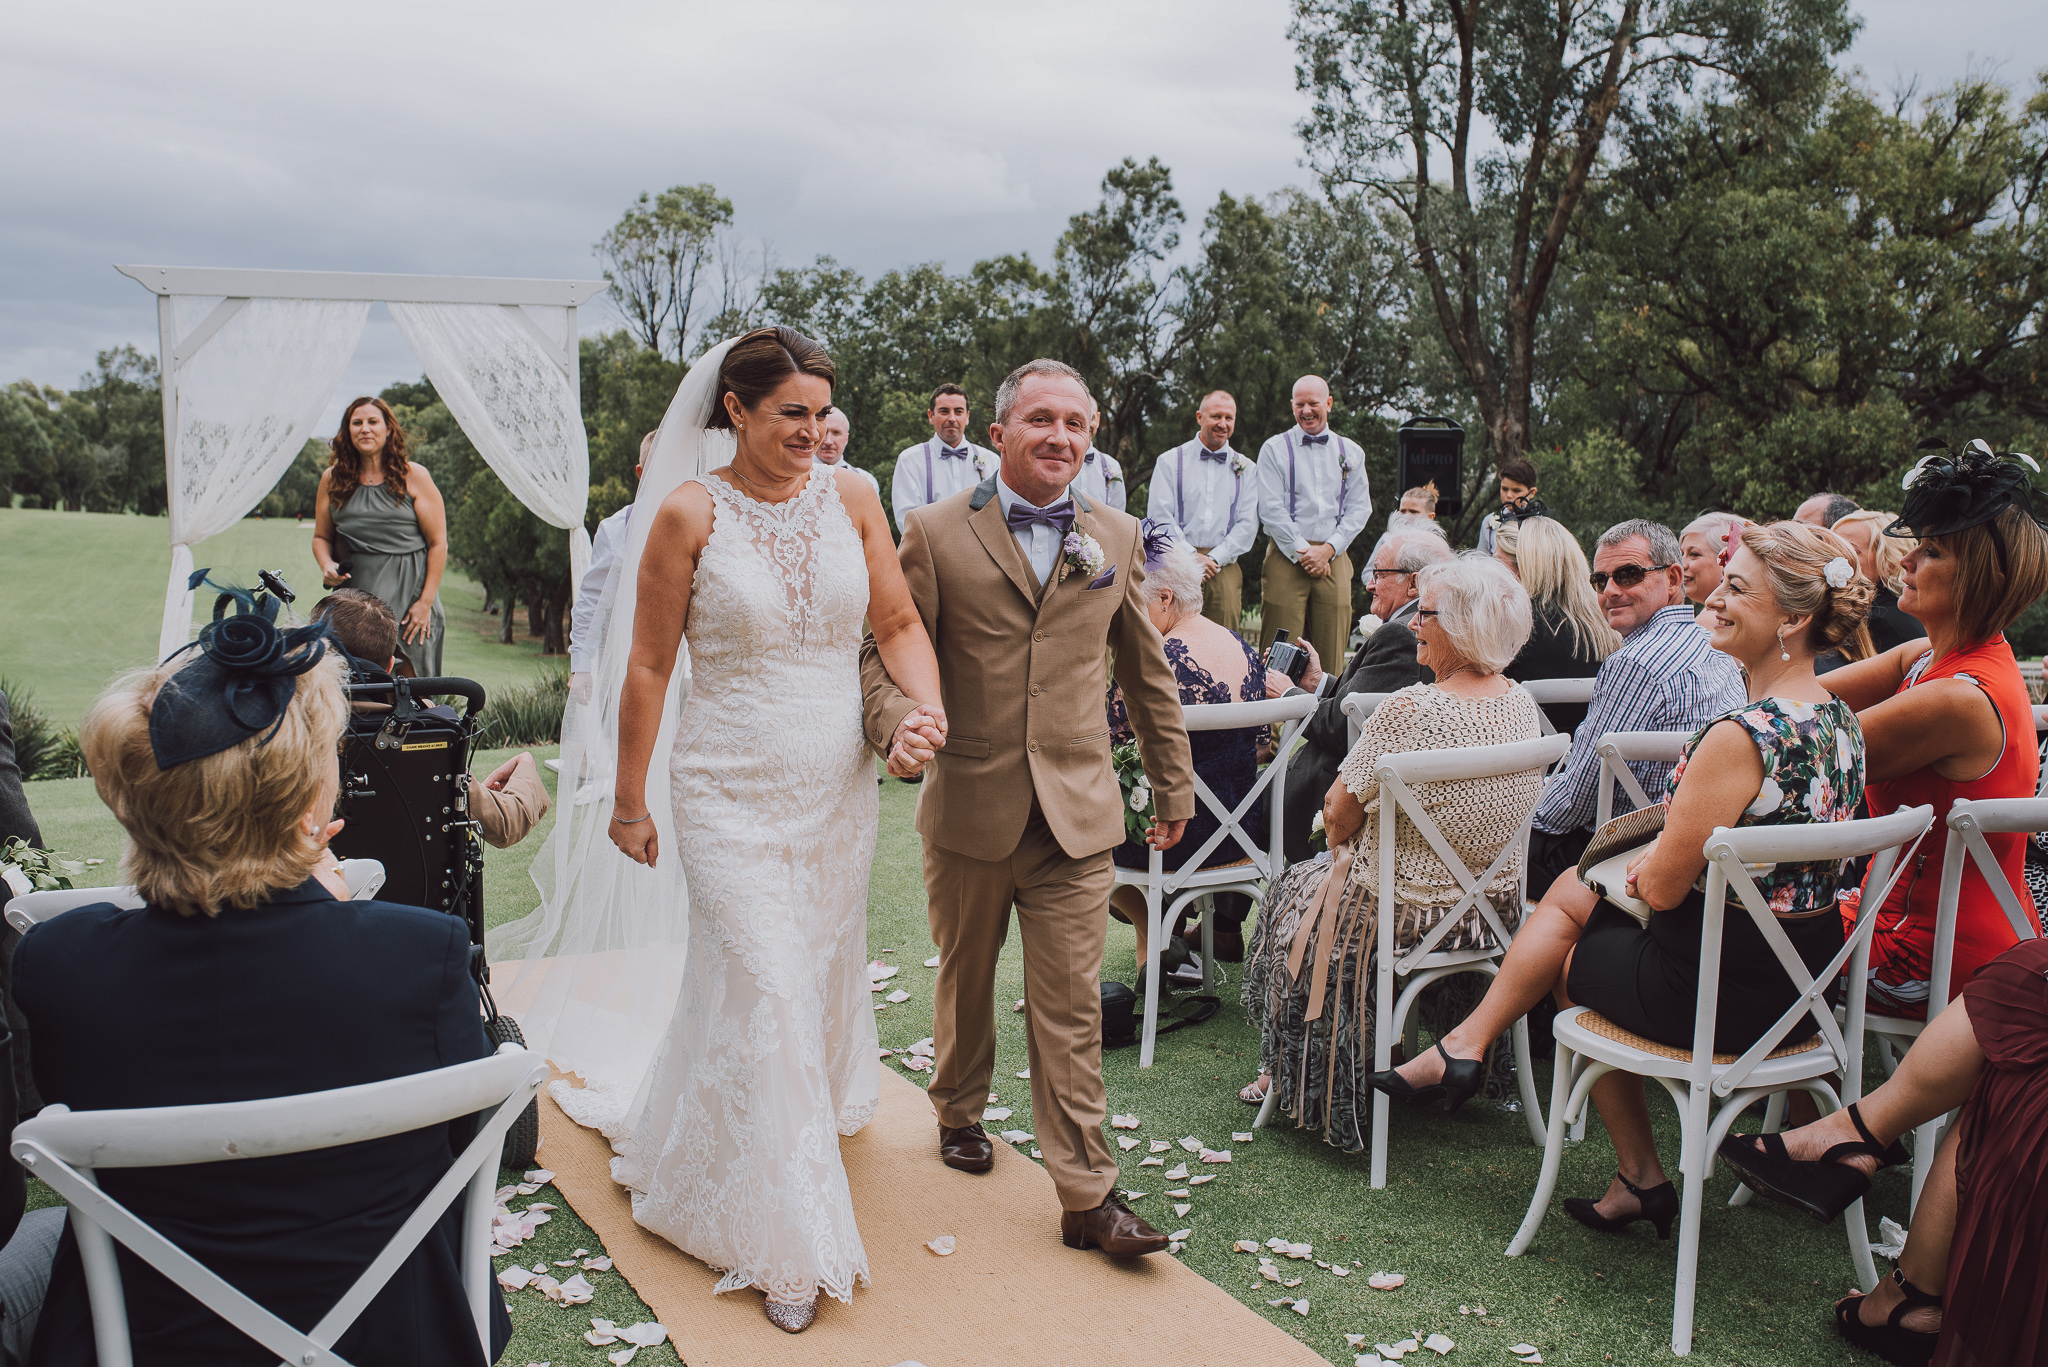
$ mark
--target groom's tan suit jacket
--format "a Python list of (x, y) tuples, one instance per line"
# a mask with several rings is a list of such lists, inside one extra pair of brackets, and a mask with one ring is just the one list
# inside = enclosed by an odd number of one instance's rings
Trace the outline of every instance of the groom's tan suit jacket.
[[(1137, 519), (1072, 493), (1077, 509), (1074, 528), (1099, 543), (1107, 563), (1093, 578), (1057, 560), (1054, 582), (1042, 591), (1009, 526), (992, 477), (980, 485), (910, 513), (899, 552), (907, 583), (938, 657), (949, 730), (919, 798), (916, 829), (931, 844), (981, 860), (1005, 859), (1017, 847), (1035, 795), (1047, 824), (1068, 857), (1082, 857), (1112, 848), (1124, 839), (1122, 794), (1110, 760), (1105, 646), (1112, 657), (1162, 820), (1186, 820), (1195, 811), (1192, 767), (1176, 677), (1142, 603), (1142, 543)], [(899, 723), (916, 705), (891, 682), (870, 639), (861, 651), (867, 739), (885, 756)]]

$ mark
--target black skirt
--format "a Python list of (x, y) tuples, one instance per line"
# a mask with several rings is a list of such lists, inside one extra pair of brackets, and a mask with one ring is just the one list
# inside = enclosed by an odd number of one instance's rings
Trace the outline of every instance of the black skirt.
[[(1647, 928), (1604, 899), (1588, 919), (1572, 959), (1566, 987), (1572, 1001), (1637, 1034), (1677, 1048), (1691, 1048), (1697, 1002), (1705, 896), (1695, 888), (1677, 908), (1655, 912)], [(1716, 1053), (1741, 1053), (1754, 1044), (1799, 997), (1755, 922), (1732, 896), (1725, 914), (1714, 1047)], [(1817, 975), (1844, 943), (1840, 916), (1820, 915), (1778, 923), (1809, 972)], [(1786, 1043), (1801, 1041), (1815, 1033), (1810, 1017), (1790, 1029)]]

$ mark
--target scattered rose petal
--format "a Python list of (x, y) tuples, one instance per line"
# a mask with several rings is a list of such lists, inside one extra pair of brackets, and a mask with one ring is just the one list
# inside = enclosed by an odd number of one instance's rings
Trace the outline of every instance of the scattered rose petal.
[(910, 1071), (923, 1072), (931, 1070), (934, 1066), (934, 1061), (930, 1058), (918, 1055), (904, 1055), (899, 1060), (901, 1066)]
[(1331, 1266), (1329, 1270), (1336, 1276), (1341, 1278), (1350, 1276), (1350, 1269), (1340, 1266)]
[(1111, 1119), (1112, 1128), (1128, 1130), (1139, 1128), (1140, 1122), (1138, 1117), (1132, 1113), (1125, 1115), (1113, 1115)]
[(104, 858), (89, 858), (83, 861), (88, 866), (99, 866), (105, 863)]
[(934, 1041), (932, 1037), (926, 1037), (910, 1046), (908, 1052), (917, 1056), (929, 1058), (935, 1057)]
[(554, 1261), (553, 1265), (557, 1267), (572, 1267), (576, 1266), (578, 1260), (574, 1258)]
[(514, 1266), (498, 1274), (497, 1279), (498, 1283), (507, 1290), (518, 1290), (523, 1288), (534, 1279), (533, 1274), (525, 1268)]
[(888, 1059), (894, 1055), (895, 1051), (881, 1047), (877, 1052), (878, 1060)]
[(1357, 1354), (1354, 1358), (1354, 1367), (1384, 1367), (1384, 1361), (1377, 1352), (1365, 1352)]
[(1254, 1136), (1253, 1132), (1232, 1132), (1232, 1140), (1237, 1143), (1248, 1143), (1253, 1142)]
[(1190, 1192), (1184, 1188), (1180, 1188), (1167, 1191), (1166, 1195), (1172, 1198), (1183, 1199), (1190, 1197)]
[(1517, 1361), (1528, 1367), (1539, 1367), (1544, 1362), (1540, 1353), (1533, 1353), (1528, 1355), (1519, 1357)]
[(1234, 1242), (1232, 1252), (1256, 1253), (1259, 1247), (1255, 1241), (1247, 1239), (1241, 1239)]
[(527, 1207), (527, 1211), (551, 1211), (557, 1209), (555, 1205), (548, 1203), (532, 1203)]
[(923, 966), (929, 968), (937, 968), (940, 963), (940, 956), (934, 955), (923, 961)]
[(1264, 1246), (1271, 1250), (1278, 1251), (1285, 1250), (1289, 1245), (1289, 1240), (1276, 1236), (1266, 1240)]
[(1025, 999), (1018, 999), (1013, 1008), (1013, 1012), (1020, 1013), (1024, 1011), (1025, 1007)]
[(1215, 1180), (1215, 1174), (1200, 1174), (1192, 1176), (1188, 1180), (1190, 1185), (1201, 1185)]
[(589, 1254), (589, 1249), (579, 1247), (573, 1250), (571, 1256), (576, 1257), (583, 1257)]
[(1149, 1142), (1148, 1152), (1156, 1154), (1170, 1151), (1172, 1145), (1166, 1141), (1154, 1140)]
[(1031, 1076), (1029, 1068), (1016, 1073), (1015, 1077), (1020, 1080), (1028, 1080)]
[(1292, 1304), (1292, 1308), (1296, 1314), (1305, 1317), (1309, 1314), (1310, 1306), (1308, 1298), (1298, 1298)]
[(997, 1104), (1000, 1100), (998, 1093), (992, 1091), (988, 1094), (987, 1103), (991, 1105)]
[(1302, 1278), (1287, 1279), (1281, 1283), (1284, 1287), (1291, 1288), (1300, 1286), (1303, 1282)]
[(939, 1256), (949, 1256), (955, 1251), (956, 1243), (956, 1237), (952, 1235), (943, 1235), (927, 1242), (926, 1246), (935, 1254)]
[(1423, 1342), (1422, 1346), (1434, 1352), (1440, 1356), (1448, 1354), (1456, 1346), (1454, 1341), (1441, 1333), (1433, 1333)]
[(1305, 1260), (1312, 1258), (1312, 1245), (1307, 1243), (1291, 1243), (1286, 1245), (1280, 1250), (1288, 1257), (1292, 1259)]
[(553, 1171), (545, 1169), (535, 1169), (523, 1173), (523, 1180), (530, 1183), (545, 1184), (551, 1182), (555, 1175)]
[(579, 1273), (562, 1282), (548, 1298), (564, 1305), (570, 1305), (587, 1303), (594, 1298), (595, 1288)]
[(618, 1342), (618, 1336), (611, 1332), (600, 1332), (594, 1329), (583, 1334), (584, 1340), (592, 1346), (606, 1346)]
[(1125, 1200), (1130, 1201), (1142, 1199), (1147, 1196), (1147, 1193), (1141, 1191), (1125, 1190), (1122, 1194)]
[(615, 1331), (621, 1340), (643, 1347), (650, 1347), (658, 1344), (668, 1337), (669, 1331), (659, 1322), (641, 1322)]
[(1185, 1163), (1181, 1163), (1163, 1174), (1166, 1179), (1178, 1181), (1186, 1179), (1188, 1175), (1188, 1169)]
[(1031, 1141), (1036, 1138), (1032, 1133), (1013, 1129), (1001, 1131), (1000, 1136), (1004, 1141), (1013, 1145)]
[(1375, 1272), (1368, 1277), (1367, 1282), (1371, 1288), (1379, 1290), (1390, 1290), (1397, 1289), (1405, 1283), (1405, 1275), (1391, 1272)]
[(1140, 1160), (1139, 1166), (1164, 1166), (1164, 1159), (1155, 1156), (1151, 1156)]
[(1355, 1351), (1362, 1349), (1367, 1345), (1367, 1339), (1365, 1335), (1347, 1333), (1343, 1335), (1346, 1342), (1347, 1347)]
[(1187, 1136), (1177, 1141), (1180, 1147), (1190, 1153), (1196, 1153), (1201, 1152), (1205, 1149), (1205, 1145), (1198, 1138)]
[(1520, 1343), (1509, 1347), (1507, 1351), (1518, 1356), (1525, 1356), (1539, 1351), (1535, 1345), (1527, 1343)]
[(1185, 1203), (1176, 1203), (1173, 1207), (1176, 1218), (1181, 1218), (1186, 1216), (1191, 1209), (1191, 1204)]
[(1227, 1164), (1233, 1161), (1231, 1151), (1213, 1151), (1205, 1149), (1200, 1152), (1200, 1161), (1206, 1164)]
[(610, 1256), (595, 1256), (583, 1259), (582, 1266), (584, 1270), (607, 1271), (612, 1269), (613, 1262)]
[(1277, 1283), (1282, 1280), (1277, 1268), (1269, 1262), (1262, 1261), (1258, 1270), (1260, 1275), (1263, 1279)]
[(876, 959), (868, 964), (868, 975), (872, 983), (885, 981), (897, 975), (899, 968)]
[(1170, 1240), (1185, 1242), (1191, 1235), (1191, 1229), (1182, 1229), (1173, 1232), (1168, 1236)]
[(884, 1001), (890, 1003), (898, 1003), (909, 1000), (910, 993), (900, 988), (890, 992), (884, 997)]
[(989, 1121), (1002, 1121), (1011, 1118), (1014, 1109), (1008, 1107), (996, 1106), (985, 1108), (983, 1119)]
[(1030, 1157), (1034, 1160), (1038, 1160), (1042, 1161), (1043, 1156), (1040, 1150), (1034, 1148), (1030, 1153)]
[(631, 1346), (615, 1350), (607, 1354), (608, 1361), (615, 1367), (626, 1367), (626, 1364), (630, 1363), (639, 1350), (637, 1346)]
[(1168, 1246), (1167, 1251), (1171, 1254), (1177, 1254), (1185, 1250), (1186, 1245), (1184, 1241), (1174, 1240), (1170, 1240)]
[(1119, 1137), (1117, 1142), (1120, 1148), (1127, 1152), (1137, 1147), (1140, 1141), (1127, 1137)]

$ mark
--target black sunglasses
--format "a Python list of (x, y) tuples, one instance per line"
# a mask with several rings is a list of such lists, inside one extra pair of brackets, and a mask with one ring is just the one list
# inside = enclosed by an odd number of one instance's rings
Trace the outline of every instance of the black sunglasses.
[(1670, 568), (1670, 564), (1649, 566), (1626, 564), (1611, 571), (1593, 571), (1589, 577), (1592, 586), (1596, 592), (1604, 591), (1610, 580), (1617, 586), (1624, 589), (1632, 588), (1640, 584), (1650, 573)]

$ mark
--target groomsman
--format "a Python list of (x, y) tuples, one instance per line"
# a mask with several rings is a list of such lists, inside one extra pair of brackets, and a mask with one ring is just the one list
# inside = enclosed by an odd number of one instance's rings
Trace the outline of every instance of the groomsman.
[[(828, 412), (821, 424), (822, 433), (817, 455), (818, 462), (833, 466), (842, 465), (850, 438), (850, 424), (842, 409), (834, 408)], [(879, 493), (878, 482), (872, 472), (845, 463), (844, 468), (863, 478)]]
[(1083, 464), (1073, 483), (1093, 501), (1105, 503), (1121, 512), (1127, 508), (1127, 487), (1121, 466), (1114, 458), (1093, 446), (1093, 440), (1101, 422), (1100, 408), (1092, 409), (1090, 429), (1090, 448), (1084, 457)]
[(1258, 531), (1259, 499), (1257, 468), (1251, 460), (1230, 447), (1236, 416), (1235, 398), (1220, 389), (1205, 396), (1196, 412), (1198, 437), (1157, 457), (1150, 482), (1147, 516), (1154, 521), (1171, 521), (1196, 548), (1203, 565), (1203, 616), (1235, 631), (1242, 612), (1242, 569), (1238, 559), (1251, 549)]
[(1265, 442), (1258, 457), (1259, 515), (1271, 540), (1263, 568), (1262, 652), (1282, 628), (1312, 641), (1326, 668), (1336, 669), (1353, 624), (1351, 606), (1352, 565), (1347, 550), (1370, 516), (1371, 504), (1361, 447), (1329, 430), (1330, 392), (1322, 377), (1304, 376), (1293, 385), (1292, 406), (1297, 425)]
[(957, 385), (943, 383), (934, 390), (927, 416), (935, 434), (932, 440), (905, 449), (898, 457), (892, 484), (892, 506), (900, 535), (908, 513), (962, 491), (972, 489), (996, 470), (999, 460), (994, 452), (964, 439), (970, 416), (965, 392)]

